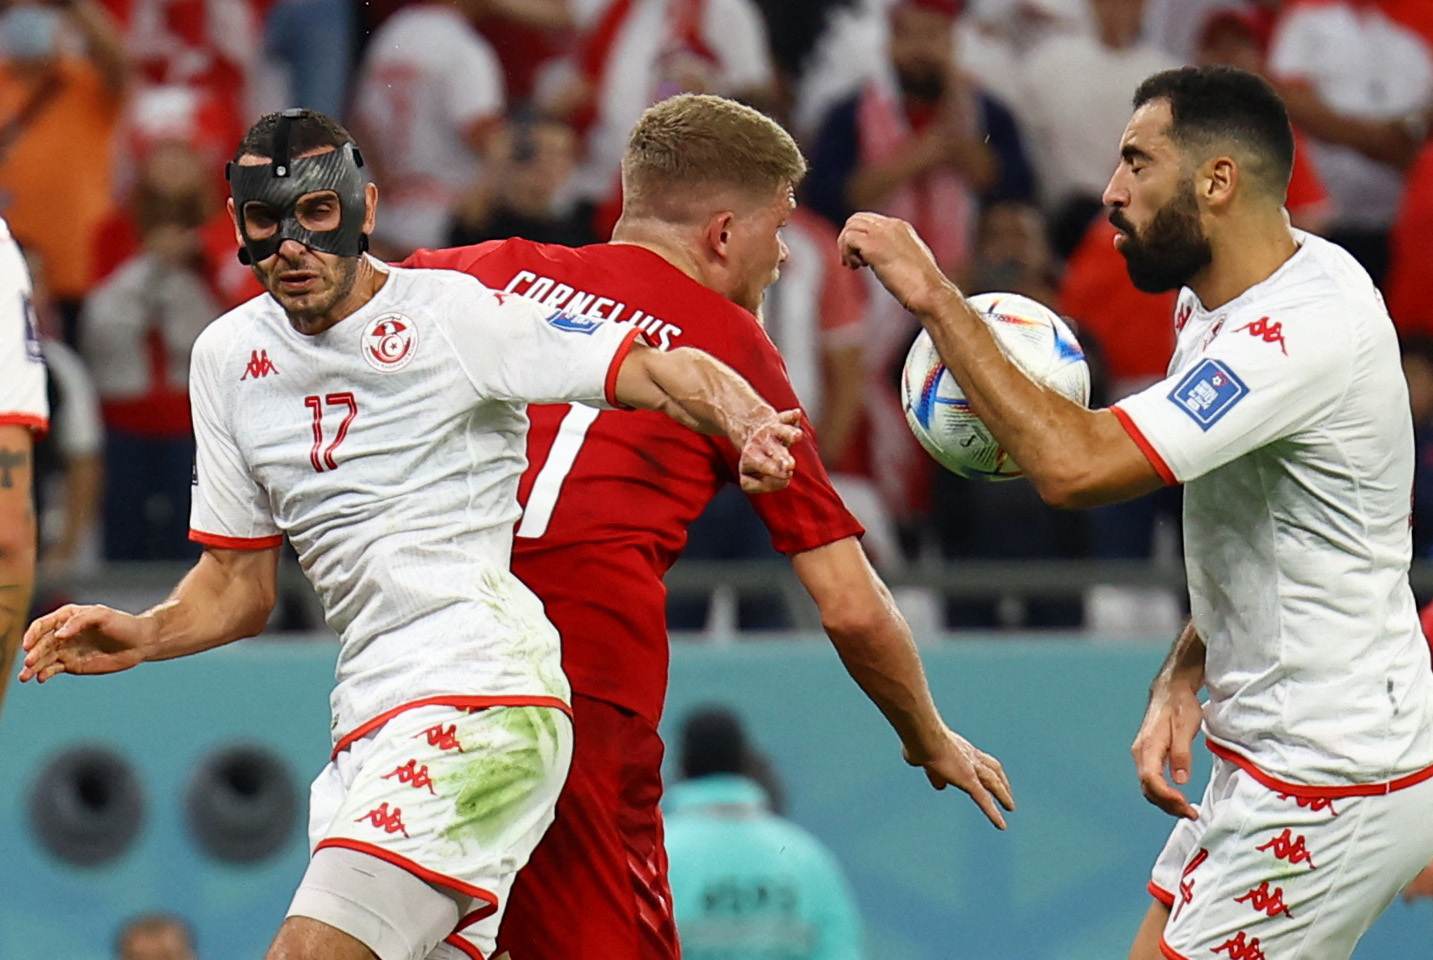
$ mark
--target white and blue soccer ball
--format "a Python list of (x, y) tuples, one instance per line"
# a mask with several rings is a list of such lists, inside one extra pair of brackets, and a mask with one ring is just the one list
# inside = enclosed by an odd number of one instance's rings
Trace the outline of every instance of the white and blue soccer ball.
[[(1023, 475), (1020, 468), (970, 408), (967, 398), (940, 358), (928, 333), (922, 330), (909, 350), (901, 376), (901, 400), (909, 426), (920, 444), (938, 463), (960, 476), (1010, 480)], [(1025, 296), (1009, 293), (988, 293), (967, 298), (971, 307), (984, 318), (1007, 357), (1033, 380), (1083, 406), (1088, 406), (1090, 383), (1089, 369), (1076, 337), (1064, 321), (1050, 309)]]

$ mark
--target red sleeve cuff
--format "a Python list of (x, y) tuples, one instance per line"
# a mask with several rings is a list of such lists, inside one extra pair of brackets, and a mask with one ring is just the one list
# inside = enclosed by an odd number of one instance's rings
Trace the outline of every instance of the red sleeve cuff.
[(604, 384), (604, 398), (609, 405), (615, 408), (622, 408), (616, 397), (616, 389), (618, 373), (622, 364), (630, 352), (637, 337), (641, 334), (641, 330), (634, 326), (627, 334), (619, 346), (609, 365)]
[(282, 534), (255, 538), (232, 537), (208, 533), (190, 528), (189, 539), (205, 546), (225, 549), (262, 550), (274, 548), (282, 545), (283, 539)]
[(1150, 463), (1167, 486), (1173, 486), (1178, 484), (1177, 478), (1164, 459), (1144, 435), (1127, 413), (1117, 406), (1109, 408), (1123, 428)]
[(1147, 890), (1154, 898), (1162, 903), (1167, 907), (1172, 907), (1174, 903), (1174, 897), (1172, 893), (1161, 888), (1152, 881), (1147, 884)]
[(49, 429), (49, 421), (46, 417), (33, 414), (13, 412), (14, 413), (0, 413), (0, 426), (20, 426), (29, 428), (35, 435), (37, 439), (45, 436)]

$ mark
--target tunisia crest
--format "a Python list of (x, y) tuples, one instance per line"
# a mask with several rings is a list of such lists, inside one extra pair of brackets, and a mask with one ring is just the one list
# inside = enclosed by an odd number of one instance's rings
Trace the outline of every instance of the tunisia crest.
[(390, 372), (400, 370), (411, 362), (416, 351), (418, 338), (416, 326), (412, 320), (399, 314), (387, 314), (376, 319), (369, 324), (362, 339), (361, 348), (365, 359), (371, 367), (380, 372)]

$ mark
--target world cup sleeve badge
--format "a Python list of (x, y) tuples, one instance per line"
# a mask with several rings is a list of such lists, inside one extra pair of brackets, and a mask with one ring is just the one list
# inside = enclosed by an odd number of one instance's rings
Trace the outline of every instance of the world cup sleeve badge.
[(1226, 364), (1216, 359), (1206, 358), (1180, 381), (1169, 395), (1169, 400), (1188, 415), (1203, 431), (1207, 431), (1249, 393), (1249, 388)]
[(391, 313), (379, 317), (369, 323), (365, 329), (361, 342), (362, 353), (369, 366), (379, 372), (394, 372), (402, 369), (412, 362), (418, 346), (418, 329), (413, 320), (401, 314)]

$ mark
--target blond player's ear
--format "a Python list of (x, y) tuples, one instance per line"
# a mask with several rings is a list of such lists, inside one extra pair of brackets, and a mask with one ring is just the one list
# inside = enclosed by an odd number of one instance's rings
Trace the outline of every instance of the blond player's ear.
[(242, 247), (244, 243), (243, 237), (238, 224), (237, 218), (236, 207), (233, 198), (231, 197), (226, 200), (226, 209), (234, 229), (235, 241)]

